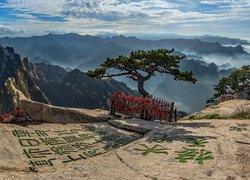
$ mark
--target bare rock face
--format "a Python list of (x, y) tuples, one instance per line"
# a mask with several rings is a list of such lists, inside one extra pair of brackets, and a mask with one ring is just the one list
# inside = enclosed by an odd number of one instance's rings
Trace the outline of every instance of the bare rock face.
[(49, 65), (44, 63), (34, 64), (29, 62), (28, 58), (21, 59), (19, 54), (15, 53), (13, 48), (9, 47), (4, 48), (0, 46), (0, 114), (9, 113), (19, 106), (19, 99), (29, 99), (38, 102), (60, 106), (68, 107), (87, 108), (92, 109), (97, 108), (108, 109), (110, 104), (109, 100), (115, 92), (122, 92), (130, 94), (138, 94), (129, 88), (125, 84), (112, 80), (96, 80), (89, 77), (81, 71), (76, 69), (68, 72), (62, 67), (54, 65)]
[(218, 99), (219, 104), (220, 103), (226, 101), (234, 99), (234, 97), (232, 95), (228, 94), (226, 95), (221, 95)]
[[(21, 99), (19, 103), (19, 107), (21, 112), (21, 116), (27, 119), (32, 119), (32, 121), (40, 121), (52, 123), (80, 123), (78, 122), (85, 123), (90, 123), (107, 121), (110, 118), (107, 118), (108, 111), (96, 110), (90, 110), (78, 109), (59, 107), (37, 102), (25, 99)], [(95, 112), (98, 111), (99, 113)]]
[(4, 48), (0, 46), (0, 86), (4, 84), (8, 77), (13, 76), (18, 68), (22, 66), (22, 63), (19, 55), (15, 53), (13, 48), (9, 47)]
[[(177, 123), (161, 123), (153, 124), (153, 122), (145, 121), (120, 120), (120, 124), (125, 124), (130, 131), (117, 128), (105, 122), (88, 124), (76, 123), (67, 124), (53, 123), (19, 122), (18, 124), (4, 123), (0, 123), (0, 179), (3, 180), (24, 180), (29, 179), (49, 180), (47, 179), (62, 180), (114, 180), (152, 180), (156, 179), (163, 180), (182, 180), (186, 179), (191, 180), (247, 180), (250, 176), (250, 151), (249, 147), (250, 141), (250, 120), (244, 120), (240, 121), (236, 120), (203, 120), (181, 121)], [(144, 135), (132, 132), (136, 126), (141, 126), (150, 130), (149, 132)]]
[(242, 89), (242, 91), (236, 92), (233, 96), (234, 99), (243, 99), (250, 100), (250, 87), (244, 87), (246, 88)]
[(185, 117), (184, 119), (217, 119), (226, 118), (224, 119), (233, 118), (240, 118), (242, 117), (240, 116), (245, 116), (241, 118), (247, 118), (250, 117), (250, 101), (248, 100), (230, 100), (219, 103), (220, 104), (210, 106), (204, 109), (199, 112), (196, 112), (190, 115)]
[(150, 131), (151, 130), (155, 127), (155, 122), (142, 120), (138, 119), (125, 119), (121, 120), (119, 119), (115, 119), (113, 120), (109, 120), (108, 123), (112, 125), (121, 129), (127, 129), (127, 130), (139, 133), (144, 134)]
[[(27, 59), (21, 60), (20, 56), (14, 52), (13, 48), (8, 47), (4, 48), (0, 46), (0, 114), (4, 113), (8, 113), (12, 111), (17, 107), (19, 103), (19, 99), (30, 99), (41, 102), (45, 103), (49, 103), (49, 102), (45, 95), (41, 91), (35, 83), (31, 75), (27, 70), (29, 70), (33, 67), (27, 64)], [(32, 72), (33, 76), (39, 76), (33, 68)]]
[(236, 92), (231, 94), (227, 94), (221, 95), (218, 99), (218, 103), (219, 103), (230, 100), (234, 99), (237, 100), (250, 100), (250, 87), (244, 87), (244, 88)]
[(42, 102), (46, 103), (50, 103), (46, 97), (35, 84), (33, 81), (26, 72), (22, 69), (18, 69), (16, 73), (13, 77), (9, 77), (5, 82), (1, 88), (0, 86), (0, 113), (8, 113), (12, 111), (17, 107), (19, 106), (19, 102), (20, 98), (23, 99), (31, 99)]

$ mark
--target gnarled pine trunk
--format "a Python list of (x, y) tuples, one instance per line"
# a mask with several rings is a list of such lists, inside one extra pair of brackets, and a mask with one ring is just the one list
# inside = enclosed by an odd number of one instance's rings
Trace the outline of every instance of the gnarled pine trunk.
[[(149, 97), (149, 93), (144, 89), (144, 84), (145, 80), (141, 79), (142, 80), (138, 80), (138, 90), (141, 95), (145, 98), (145, 97)], [(141, 115), (141, 119), (143, 119), (150, 120), (150, 119), (149, 115), (147, 111), (145, 112), (145, 110), (142, 110)], [(145, 115), (146, 117), (144, 117), (144, 113), (145, 113), (147, 114)]]
[(138, 80), (138, 90), (140, 94), (144, 97), (149, 97), (149, 93), (144, 89), (144, 82), (146, 81), (142, 80)]

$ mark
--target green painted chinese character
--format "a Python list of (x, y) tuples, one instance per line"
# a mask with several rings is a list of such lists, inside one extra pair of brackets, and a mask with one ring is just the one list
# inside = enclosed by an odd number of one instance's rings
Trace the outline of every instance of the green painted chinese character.
[(45, 160), (31, 161), (29, 163), (30, 165), (35, 166), (53, 166), (53, 165), (52, 161), (57, 159), (55, 158), (51, 158), (53, 159)]
[(206, 160), (210, 160), (215, 159), (211, 156), (211, 152), (209, 151), (207, 151), (203, 149), (201, 149), (199, 153), (200, 153), (195, 159), (198, 163), (199, 164), (204, 164), (205, 159)]
[(36, 135), (38, 135), (40, 137), (48, 136), (47, 132), (50, 132), (48, 131), (35, 130)]
[(166, 152), (167, 148), (164, 147), (158, 144), (157, 144), (152, 147), (150, 147), (144, 144), (140, 144), (143, 148), (144, 149), (134, 148), (134, 150), (141, 151), (143, 152), (141, 154), (145, 156), (146, 156), (151, 153), (157, 153), (168, 154), (167, 150)]
[(63, 140), (62, 140), (58, 137), (55, 137), (51, 138), (40, 138), (41, 141), (46, 145), (56, 145), (65, 144), (67, 143)]
[(180, 160), (178, 161), (182, 163), (187, 163), (188, 160), (194, 160), (197, 154), (199, 153), (197, 149), (193, 149), (183, 148), (183, 150), (181, 151), (176, 151), (177, 154), (178, 152), (178, 157), (174, 158), (176, 159)]
[(66, 145), (62, 146), (56, 146), (58, 147), (54, 146), (52, 147), (51, 150), (52, 151), (56, 154), (64, 155), (65, 154), (69, 154), (73, 152), (78, 152), (76, 151), (75, 151), (74, 147), (73, 147), (69, 145)]
[(177, 137), (169, 137), (168, 135), (160, 133), (154, 133), (152, 140), (159, 143), (168, 142), (172, 142), (172, 141), (177, 139)]
[(70, 159), (62, 162), (63, 163), (67, 163), (77, 161), (82, 159), (86, 159), (83, 155), (79, 154), (78, 156), (80, 157), (76, 158), (71, 157), (73, 156), (67, 155), (67, 158)]
[(201, 140), (197, 139), (199, 140), (194, 139), (190, 139), (192, 140), (190, 141), (188, 146), (191, 147), (205, 147), (205, 144), (210, 143), (208, 141), (200, 139)]
[(17, 137), (32, 137), (30, 136), (35, 133), (28, 132), (27, 130), (16, 130), (16, 129), (12, 131), (13, 135)]
[(83, 156), (84, 155), (88, 157), (93, 157), (104, 153), (98, 152), (96, 152), (100, 149), (93, 149), (95, 150), (91, 150), (83, 152)]
[(74, 147), (79, 150), (84, 150), (92, 148), (92, 145), (88, 143), (81, 142), (77, 142), (77, 143), (71, 145)]
[(18, 139), (18, 140), (21, 145), (21, 146), (25, 147), (38, 146), (40, 144), (39, 141), (38, 141), (34, 139)]
[(64, 135), (70, 135), (74, 134), (74, 132), (70, 132), (67, 130), (58, 130), (60, 131), (55, 131), (53, 132), (58, 133), (59, 136)]
[(43, 158), (47, 156), (47, 155), (51, 155), (52, 153), (49, 152), (49, 150), (32, 149), (27, 149), (29, 150), (23, 149), (24, 153), (22, 154), (24, 154), (29, 158)]

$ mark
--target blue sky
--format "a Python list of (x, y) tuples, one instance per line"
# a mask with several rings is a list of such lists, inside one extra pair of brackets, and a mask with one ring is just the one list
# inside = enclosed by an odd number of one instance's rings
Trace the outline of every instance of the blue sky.
[(49, 32), (62, 33), (66, 33), (73, 32), (81, 34), (89, 34), (93, 35), (100, 34), (123, 34), (127, 35), (148, 34), (169, 34), (194, 35), (200, 35), (207, 34), (250, 39), (250, 0), (0, 0), (0, 36), (22, 36), (41, 35)]

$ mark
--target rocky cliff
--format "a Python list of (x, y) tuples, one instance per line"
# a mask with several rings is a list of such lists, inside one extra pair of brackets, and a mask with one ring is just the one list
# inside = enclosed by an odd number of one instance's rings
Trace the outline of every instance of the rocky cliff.
[(28, 99), (43, 103), (67, 107), (80, 108), (101, 108), (108, 109), (110, 104), (110, 100), (113, 94), (117, 91), (132, 94), (138, 94), (129, 88), (123, 83), (118, 82), (114, 80), (97, 80), (90, 78), (78, 69), (68, 72), (63, 68), (59, 66), (43, 63), (33, 64), (26, 58), (21, 59), (19, 54), (15, 53), (13, 48), (7, 47), (6, 48), (0, 47), (0, 114), (9, 112), (19, 105), (19, 99)]
[(26, 60), (22, 61), (19, 55), (14, 52), (13, 48), (7, 47), (6, 48), (0, 47), (0, 113), (7, 113), (13, 110), (18, 104), (20, 98), (25, 98), (45, 103), (50, 103), (46, 97), (35, 83), (33, 80), (32, 75), (38, 74), (29, 70), (25, 65), (25, 61)]
[(36, 83), (45, 94), (53, 105), (68, 107), (87, 108), (91, 109), (96, 108), (109, 109), (110, 100), (112, 96), (115, 92), (123, 92), (129, 94), (136, 94), (136, 92), (132, 90), (122, 83), (111, 79), (109, 80), (100, 80), (90, 78), (79, 70), (76, 69), (66, 74), (61, 81), (45, 81), (37, 79)]

